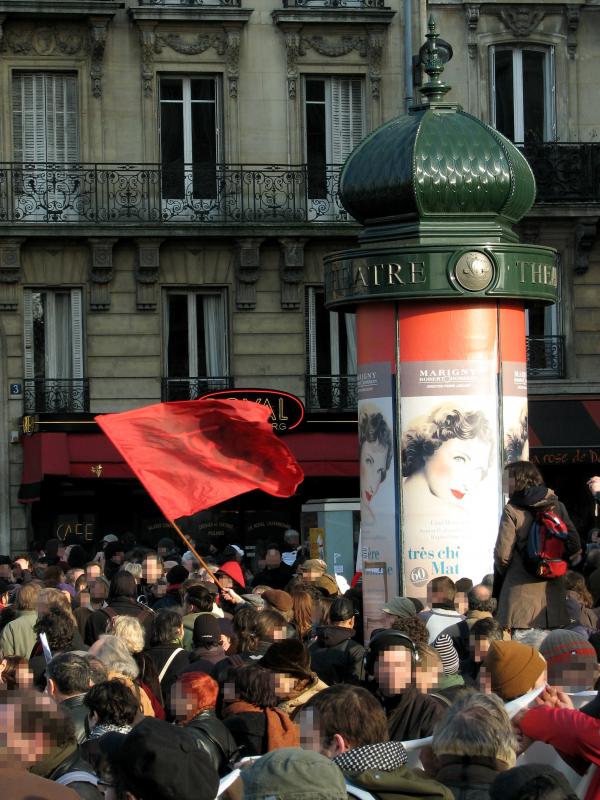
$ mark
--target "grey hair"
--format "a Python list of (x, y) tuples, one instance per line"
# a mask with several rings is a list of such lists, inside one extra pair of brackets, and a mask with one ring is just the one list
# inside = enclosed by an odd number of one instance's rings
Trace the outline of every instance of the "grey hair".
[(284, 541), (288, 542), (296, 540), (300, 541), (300, 536), (299, 532), (294, 529), (287, 529), (284, 534)]
[(432, 744), (433, 751), (436, 756), (453, 755), (464, 757), (497, 759), (511, 767), (515, 765), (516, 759), (517, 742), (508, 716), (503, 703), (496, 695), (485, 695), (474, 690), (466, 690), (460, 694), (443, 719), (437, 726), (434, 732)]
[(108, 634), (103, 634), (99, 638), (90, 648), (89, 653), (97, 657), (107, 668), (111, 672), (118, 673), (135, 680), (139, 674), (139, 669), (137, 664), (131, 655), (124, 641), (116, 636)]
[(142, 566), (140, 563), (132, 562), (128, 562), (123, 565), (122, 569), (128, 572), (134, 576), (137, 580), (141, 579), (142, 575)]

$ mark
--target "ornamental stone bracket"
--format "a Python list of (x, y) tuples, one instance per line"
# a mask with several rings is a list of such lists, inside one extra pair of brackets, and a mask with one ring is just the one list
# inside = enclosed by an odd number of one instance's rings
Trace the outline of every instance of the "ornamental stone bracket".
[(90, 311), (106, 311), (110, 309), (110, 284), (113, 277), (113, 246), (119, 239), (103, 237), (101, 238), (89, 238), (88, 243), (90, 247), (89, 272), (90, 292)]
[(281, 248), (280, 257), (281, 305), (283, 310), (299, 311), (301, 307), (304, 272), (304, 248), (308, 239), (297, 237), (283, 237), (278, 239)]
[(22, 276), (20, 253), (21, 244), (26, 240), (23, 238), (0, 238), (0, 311), (14, 311), (18, 310), (18, 294), (17, 290)]
[(90, 74), (92, 93), (94, 97), (99, 98), (102, 96), (103, 63), (109, 22), (106, 18), (98, 17), (90, 17), (89, 23)]
[(236, 291), (236, 308), (240, 311), (253, 311), (256, 306), (256, 284), (259, 276), (260, 264), (260, 247), (265, 238), (248, 237), (235, 240), (238, 250), (235, 265)]
[(284, 36), (286, 52), (287, 86), (289, 99), (295, 99), (297, 95), (297, 84), (299, 75), (298, 64), (298, 59), (306, 55), (309, 50), (313, 50), (320, 55), (331, 58), (337, 58), (345, 56), (355, 51), (362, 58), (367, 60), (371, 94), (374, 99), (379, 99), (380, 95), (381, 73), (381, 66), (384, 44), (384, 28), (380, 26), (366, 28), (362, 33), (326, 37), (320, 34), (303, 35), (303, 29), (290, 29), (285, 31)]
[(476, 59), (478, 51), (477, 30), (480, 17), (480, 4), (468, 3), (464, 7), (467, 26), (467, 46), (469, 58)]
[(574, 270), (576, 274), (581, 275), (586, 273), (589, 267), (589, 255), (596, 239), (597, 227), (600, 217), (591, 217), (589, 218), (580, 218), (575, 227), (574, 236)]
[(213, 49), (220, 58), (224, 58), (230, 98), (237, 99), (238, 89), (241, 36), (241, 25), (228, 25), (219, 29), (215, 32), (201, 32), (190, 36), (164, 30), (157, 30), (154, 23), (138, 23), (142, 56), (142, 76), (143, 92), (146, 97), (151, 97), (153, 92), (154, 64), (156, 56), (160, 56), (166, 48), (186, 57), (194, 57)]
[(581, 15), (580, 6), (572, 4), (567, 4), (566, 8), (567, 30), (567, 50), (570, 59), (574, 59), (576, 54), (577, 46), (577, 34)]
[(160, 246), (165, 239), (135, 239), (137, 250), (137, 258), (135, 270), (136, 290), (136, 308), (140, 311), (156, 311), (158, 304), (158, 285), (160, 266)]

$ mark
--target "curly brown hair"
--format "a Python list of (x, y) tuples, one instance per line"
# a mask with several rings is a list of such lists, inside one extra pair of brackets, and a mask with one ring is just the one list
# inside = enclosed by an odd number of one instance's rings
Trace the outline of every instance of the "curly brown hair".
[(417, 616), (409, 616), (411, 617), (396, 618), (392, 625), (392, 629), (400, 631), (410, 638), (417, 646), (428, 644), (429, 638), (429, 632), (423, 620)]

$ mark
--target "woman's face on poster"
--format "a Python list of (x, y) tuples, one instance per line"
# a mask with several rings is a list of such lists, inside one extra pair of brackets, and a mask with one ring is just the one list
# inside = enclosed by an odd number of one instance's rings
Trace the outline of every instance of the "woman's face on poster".
[(362, 444), (360, 458), (360, 474), (361, 500), (369, 506), (373, 497), (377, 492), (386, 474), (386, 465), (388, 453), (387, 446), (374, 442), (366, 441)]
[(454, 438), (446, 441), (427, 460), (424, 467), (424, 475), (431, 493), (440, 499), (456, 505), (460, 506), (476, 486), (482, 481), (486, 474), (489, 466), (490, 444), (478, 438), (465, 440)]

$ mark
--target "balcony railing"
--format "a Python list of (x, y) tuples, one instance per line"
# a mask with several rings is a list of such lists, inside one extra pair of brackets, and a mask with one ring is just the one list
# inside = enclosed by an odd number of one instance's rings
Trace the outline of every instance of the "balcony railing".
[(526, 341), (527, 353), (527, 370), (528, 378), (536, 380), (551, 379), (564, 379), (565, 360), (564, 355), (564, 336), (528, 336)]
[(351, 221), (339, 202), (338, 193), (340, 166), (214, 165), (210, 166), (184, 165), (166, 168), (159, 165), (128, 164), (120, 165), (102, 164), (0, 163), (0, 223), (103, 224), (107, 225), (213, 223), (229, 224), (268, 223), (342, 222)]
[(140, 6), (216, 6), (241, 7), (241, 0), (138, 0)]
[(306, 404), (309, 411), (326, 411), (330, 410), (343, 411), (352, 411), (357, 409), (357, 384), (356, 375), (306, 375)]
[(161, 388), (161, 399), (163, 402), (172, 401), (195, 400), (209, 393), (234, 388), (233, 378), (226, 376), (221, 377), (194, 377), (172, 378), (163, 378)]
[(24, 381), (24, 414), (47, 413), (80, 413), (89, 411), (89, 387), (87, 379), (29, 379)]
[(347, 9), (356, 8), (362, 9), (369, 8), (385, 8), (385, 0), (283, 0), (283, 6), (286, 8), (337, 8)]
[(536, 203), (584, 203), (600, 201), (600, 143), (548, 142), (550, 143), (527, 143), (520, 148), (532, 167), (536, 179), (537, 189)]

